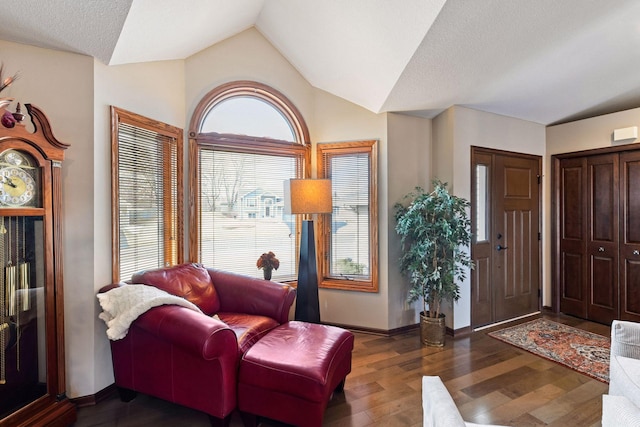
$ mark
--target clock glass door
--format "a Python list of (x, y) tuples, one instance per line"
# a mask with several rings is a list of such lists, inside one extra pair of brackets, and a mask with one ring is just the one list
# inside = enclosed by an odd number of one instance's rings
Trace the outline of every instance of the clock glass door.
[(47, 364), (45, 312), (44, 235), (43, 217), (35, 216), (0, 216), (0, 419), (47, 394)]

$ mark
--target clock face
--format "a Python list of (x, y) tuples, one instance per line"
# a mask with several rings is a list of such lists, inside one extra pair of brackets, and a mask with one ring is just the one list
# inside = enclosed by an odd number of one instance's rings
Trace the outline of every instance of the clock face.
[(10, 166), (0, 169), (0, 205), (11, 207), (18, 207), (30, 204), (34, 199), (36, 192), (36, 183), (32, 176), (25, 170), (16, 166)]

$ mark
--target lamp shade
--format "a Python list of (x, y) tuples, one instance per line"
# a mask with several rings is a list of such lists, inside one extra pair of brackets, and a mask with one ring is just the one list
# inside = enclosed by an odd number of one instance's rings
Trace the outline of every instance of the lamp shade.
[(292, 179), (284, 181), (284, 201), (286, 214), (306, 214), (331, 213), (333, 208), (332, 203), (332, 193), (331, 180), (327, 179)]

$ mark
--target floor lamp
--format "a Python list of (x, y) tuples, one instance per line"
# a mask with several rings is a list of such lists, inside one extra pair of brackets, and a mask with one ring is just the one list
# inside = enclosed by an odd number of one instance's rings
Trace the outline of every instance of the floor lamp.
[(295, 314), (295, 320), (320, 323), (320, 315), (318, 293), (318, 282), (314, 233), (314, 226), (311, 214), (332, 213), (332, 196), (331, 181), (327, 179), (290, 179), (285, 182), (285, 213), (292, 214), (303, 214), (298, 269), (297, 296)]

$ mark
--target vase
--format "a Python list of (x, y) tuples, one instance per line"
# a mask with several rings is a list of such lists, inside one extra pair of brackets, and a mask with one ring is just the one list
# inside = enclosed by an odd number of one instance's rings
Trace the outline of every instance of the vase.
[(263, 271), (263, 275), (265, 280), (271, 280), (272, 276), (272, 269), (270, 268), (264, 268)]
[(445, 314), (440, 314), (439, 318), (434, 318), (428, 317), (428, 313), (420, 312), (420, 335), (421, 341), (424, 345), (431, 346), (440, 347), (444, 346), (446, 326), (445, 325)]

